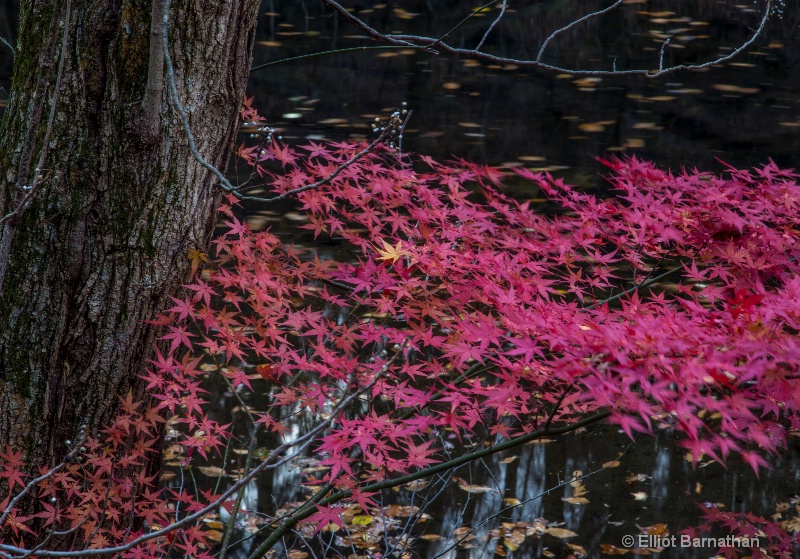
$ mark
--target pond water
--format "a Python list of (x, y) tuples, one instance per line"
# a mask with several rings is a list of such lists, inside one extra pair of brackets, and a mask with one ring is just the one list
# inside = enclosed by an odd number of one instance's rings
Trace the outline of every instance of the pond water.
[[(771, 158), (783, 166), (794, 166), (800, 146), (800, 76), (798, 26), (800, 11), (794, 4), (770, 24), (768, 32), (734, 62), (702, 72), (673, 74), (659, 79), (629, 78), (587, 79), (405, 50), (341, 53), (254, 71), (248, 92), (272, 125), (281, 128), (284, 140), (367, 138), (371, 120), (407, 102), (414, 112), (404, 138), (404, 148), (442, 158), (461, 157), (482, 163), (519, 165), (551, 171), (585, 187), (602, 189), (601, 169), (593, 157), (608, 153), (637, 155), (671, 168), (721, 169), (719, 159), (737, 166), (759, 165)], [(669, 432), (637, 439), (635, 444), (611, 426), (599, 426), (543, 444), (529, 445), (514, 453), (497, 455), (416, 490), (406, 489), (383, 496), (386, 504), (420, 505), (435, 494), (414, 534), (427, 534), (411, 548), (409, 557), (434, 558), (538, 557), (599, 556), (623, 546), (623, 537), (648, 526), (674, 534), (701, 519), (700, 503), (718, 503), (731, 511), (753, 511), (768, 518), (799, 493), (800, 457), (796, 447), (772, 461), (773, 469), (757, 477), (737, 459), (724, 466), (709, 461), (693, 468)], [(557, 40), (551, 60), (579, 67), (652, 67), (665, 36), (673, 37), (667, 56), (672, 63), (704, 61), (743, 42), (757, 19), (759, 3), (682, 3), (679, 14), (673, 2), (630, 2), (619, 13)], [(254, 66), (313, 52), (363, 45), (362, 34), (329, 14), (318, 2), (264, 2)], [(437, 36), (464, 17), (464, 2), (403, 2), (402, 4), (357, 2), (355, 12), (380, 29)], [(532, 47), (575, 14), (563, 3), (526, 3), (496, 28), (486, 48), (509, 56), (532, 57)], [(301, 498), (300, 471), (288, 469), (253, 485), (251, 496), (260, 502), (286, 503)], [(294, 221), (252, 207), (250, 220), (293, 238)], [(460, 46), (477, 43), (492, 14), (458, 29), (451, 40)], [(579, 536), (564, 541), (550, 534), (533, 536), (539, 517)], [(655, 557), (710, 557), (716, 548), (667, 548)], [(567, 483), (575, 473), (592, 474), (576, 488)], [(589, 503), (575, 505), (563, 500), (582, 492)], [(590, 12), (597, 4), (579, 1), (570, 5)], [(618, 466), (603, 468), (622, 454)]]
[[(402, 148), (441, 158), (458, 157), (490, 164), (512, 164), (553, 171), (586, 188), (604, 188), (595, 155), (634, 154), (670, 168), (691, 167), (719, 171), (719, 159), (738, 167), (761, 164), (771, 158), (783, 166), (795, 166), (800, 148), (800, 4), (788, 3), (749, 50), (733, 62), (701, 72), (680, 72), (660, 78), (583, 78), (400, 49), (332, 54), (254, 71), (249, 88), (261, 113), (293, 144), (305, 138), (358, 139), (368, 136), (370, 122), (407, 102), (413, 111)], [(719, 503), (732, 511), (752, 511), (768, 518), (800, 492), (800, 453), (796, 444), (757, 477), (736, 459), (725, 467), (709, 461), (693, 468), (668, 432), (637, 438), (635, 444), (611, 426), (594, 426), (584, 431), (494, 456), (418, 488), (386, 493), (385, 504), (421, 505), (430, 493), (438, 495), (414, 530), (424, 537), (408, 552), (410, 557), (433, 558), (550, 557), (580, 556), (579, 545), (590, 557), (599, 557), (642, 527), (664, 524), (671, 535), (699, 520), (699, 502)], [(666, 62), (702, 62), (734, 48), (749, 36), (763, 2), (664, 2), (627, 1), (618, 13), (594, 20), (555, 41), (545, 60), (583, 68), (657, 67), (659, 50), (667, 37)], [(364, 45), (362, 33), (333, 16), (319, 2), (263, 0), (254, 65), (314, 52)], [(487, 41), (486, 50), (529, 59), (553, 29), (600, 5), (594, 1), (509, 3), (511, 9)], [(351, 2), (356, 12), (380, 29), (438, 36), (455, 25), (474, 5), (450, 0), (380, 3)], [(245, 508), (271, 512), (306, 495), (299, 468), (288, 465), (248, 486)], [(275, 208), (250, 208), (251, 221), (270, 226), (288, 240), (294, 239), (295, 217)], [(497, 10), (476, 17), (452, 34), (456, 45), (475, 45)], [(241, 422), (233, 397), (221, 386), (212, 391), (217, 420)], [(0, 34), (14, 40), (12, 20), (17, 2), (0, 2)], [(533, 537), (540, 517), (578, 535), (566, 541), (549, 533)], [(714, 548), (678, 548), (653, 554), (657, 557), (709, 557)], [(7, 88), (11, 59), (0, 45), (0, 87)], [(215, 487), (219, 481), (198, 471), (196, 481), (201, 487)], [(237, 556), (246, 557), (252, 539), (237, 548)], [(581, 496), (589, 502), (575, 505), (562, 499)], [(576, 485), (567, 483), (578, 472), (588, 476)], [(293, 436), (299, 436), (304, 426), (300, 417)], [(170, 484), (181, 483), (181, 472), (175, 472)], [(0, 106), (4, 106), (5, 89), (0, 89)]]

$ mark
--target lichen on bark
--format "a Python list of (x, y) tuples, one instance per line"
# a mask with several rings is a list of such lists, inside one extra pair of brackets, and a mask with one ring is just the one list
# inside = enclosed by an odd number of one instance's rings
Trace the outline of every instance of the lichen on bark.
[[(96, 431), (113, 418), (118, 395), (143, 392), (136, 379), (151, 356), (158, 332), (148, 322), (188, 277), (188, 249), (202, 249), (208, 241), (219, 191), (214, 177), (192, 159), (185, 138), (163, 88), (150, 98), (152, 126), (142, 127), (142, 110), (152, 64), (151, 2), (142, 0), (99, 2), (72, 0), (69, 20), (62, 2), (22, 2), (19, 49), (8, 107), (0, 132), (0, 205), (6, 214), (14, 206), (26, 156), (34, 162), (41, 152), (47, 112), (55, 95), (56, 110), (44, 168), (39, 171), (46, 179), (27, 211), (3, 233), (9, 242), (0, 301), (0, 449), (7, 444), (23, 449), (32, 465), (56, 464), (65, 453), (64, 441), (73, 437), (82, 423)], [(213, 19), (196, 17), (190, 4), (176, 3), (171, 8), (170, 42), (178, 86), (201, 150), (207, 159), (224, 168), (237, 130), (238, 109), (248, 75), (258, 1), (236, 0), (217, 6)], [(53, 69), (64, 56), (64, 70), (57, 92)], [(68, 28), (66, 49), (60, 44)], [(228, 33), (219, 41), (222, 27)], [(191, 51), (191, 65), (184, 58)]]

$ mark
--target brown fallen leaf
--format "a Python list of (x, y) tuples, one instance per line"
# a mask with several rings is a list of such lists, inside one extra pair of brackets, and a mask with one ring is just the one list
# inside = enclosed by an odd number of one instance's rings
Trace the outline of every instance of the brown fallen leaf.
[(578, 535), (574, 532), (567, 529), (555, 527), (550, 527), (545, 530), (545, 534), (546, 533), (560, 539), (564, 539), (574, 537)]

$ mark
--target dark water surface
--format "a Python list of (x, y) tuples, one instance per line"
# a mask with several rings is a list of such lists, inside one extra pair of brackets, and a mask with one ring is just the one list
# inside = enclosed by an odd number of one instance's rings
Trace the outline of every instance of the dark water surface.
[[(634, 154), (667, 167), (720, 171), (719, 159), (736, 166), (759, 165), (771, 158), (783, 166), (795, 166), (800, 145), (800, 40), (797, 35), (800, 12), (796, 4), (788, 7), (747, 53), (728, 64), (701, 72), (682, 72), (659, 78), (583, 78), (404, 50), (333, 54), (254, 71), (249, 90), (258, 108), (289, 142), (323, 138), (336, 140), (369, 137), (369, 122), (407, 102), (414, 112), (405, 136), (403, 148), (441, 158), (458, 157), (490, 164), (510, 164), (550, 170), (588, 188), (602, 187), (601, 169), (593, 157), (607, 153)], [(637, 439), (635, 446), (612, 426), (600, 426), (544, 444), (529, 445), (514, 453), (499, 455), (455, 472), (456, 479), (432, 481), (427, 487), (386, 494), (386, 503), (422, 506), (428, 493), (438, 495), (414, 533), (430, 535), (411, 549), (410, 557), (482, 558), (498, 556), (533, 557), (603, 556), (609, 545), (621, 548), (623, 536), (639, 534), (642, 527), (665, 524), (670, 535), (700, 521), (699, 503), (719, 503), (728, 511), (753, 511), (768, 518), (799, 492), (800, 458), (796, 447), (772, 461), (774, 469), (757, 476), (737, 459), (724, 466), (708, 461), (693, 468), (669, 432)], [(760, 3), (708, 2), (674, 2), (627, 3), (619, 14), (601, 18), (555, 40), (548, 62), (585, 68), (657, 67), (658, 48), (671, 36), (665, 63), (704, 62), (742, 43), (756, 22)], [(318, 2), (264, 2), (255, 66), (288, 57), (367, 44), (359, 32), (328, 13)], [(593, 2), (519, 3), (488, 39), (486, 51), (531, 59), (549, 32), (573, 18), (575, 5), (587, 12), (605, 6)], [(350, 3), (375, 28), (437, 36), (457, 23), (472, 6), (463, 2)], [(289, 469), (253, 485), (253, 499), (285, 502), (301, 498), (299, 471)], [(459, 29), (450, 39), (458, 46), (476, 45), (496, 11)], [(551, 535), (523, 537), (541, 517), (579, 535), (563, 541)], [(292, 238), (293, 220), (253, 210), (252, 224), (266, 224)], [(654, 557), (713, 557), (716, 548), (668, 548)], [(588, 504), (571, 504), (562, 499), (577, 494), (564, 480), (598, 471), (582, 482)], [(621, 453), (620, 466), (602, 469)], [(516, 500), (529, 502), (509, 509)]]
[[(720, 171), (719, 159), (743, 168), (773, 159), (781, 166), (796, 166), (800, 144), (800, 4), (790, 3), (746, 53), (726, 65), (701, 72), (681, 72), (650, 80), (641, 77), (583, 78), (402, 49), (334, 54), (254, 71), (248, 92), (271, 125), (281, 128), (285, 142), (296, 143), (304, 138), (357, 139), (369, 136), (369, 122), (407, 102), (413, 111), (402, 148), (441, 158), (458, 157), (493, 164), (513, 164), (554, 171), (585, 187), (601, 187), (600, 167), (592, 157), (608, 153), (635, 154), (666, 167)], [(735, 458), (725, 467), (711, 462), (692, 467), (669, 433), (639, 437), (635, 444), (611, 426), (598, 426), (543, 444), (532, 444), (456, 471), (457, 479), (434, 480), (425, 488), (386, 493), (385, 504), (421, 505), (428, 490), (439, 494), (415, 532), (430, 536), (408, 552), (410, 557), (491, 558), (498, 548), (510, 557), (565, 557), (581, 553), (564, 542), (580, 546), (590, 557), (602, 557), (602, 545), (622, 546), (622, 537), (663, 522), (671, 535), (697, 521), (702, 502), (720, 503), (732, 511), (750, 511), (768, 517), (799, 493), (800, 455), (796, 446), (771, 461), (773, 468), (757, 477)], [(619, 12), (588, 22), (554, 41), (543, 60), (583, 68), (657, 68), (659, 48), (670, 37), (664, 63), (703, 62), (730, 51), (748, 36), (759, 17), (762, 1), (627, 2)], [(263, 1), (254, 65), (314, 52), (366, 45), (363, 34), (332, 15), (318, 1)], [(509, 12), (487, 40), (485, 51), (532, 59), (551, 31), (580, 14), (607, 6), (608, 2), (524, 2), (509, 2)], [(364, 0), (347, 4), (379, 29), (440, 36), (479, 3), (438, 0), (376, 3)], [(287, 466), (249, 485), (244, 504), (250, 510), (272, 511), (305, 495), (298, 468)], [(496, 14), (495, 10), (462, 26), (449, 39), (458, 46), (475, 46)], [(253, 207), (251, 219), (293, 239), (294, 217)], [(573, 538), (519, 536), (540, 517), (578, 534)], [(211, 393), (217, 419), (237, 421), (234, 399), (221, 388)], [(0, 34), (13, 41), (14, 2), (0, 2)], [(571, 504), (562, 499), (576, 496), (576, 487), (562, 483), (577, 472), (594, 473), (582, 481), (588, 504)], [(7, 49), (0, 45), (0, 104), (4, 105), (12, 61)], [(710, 557), (715, 549), (668, 549), (654, 557)], [(456, 537), (465, 536), (464, 526), (475, 528), (474, 537), (447, 552)], [(216, 479), (197, 473), (197, 483), (214, 487)], [(302, 415), (290, 436), (298, 436), (304, 429)], [(623, 452), (619, 465), (603, 469)], [(514, 499), (526, 503), (504, 511)]]

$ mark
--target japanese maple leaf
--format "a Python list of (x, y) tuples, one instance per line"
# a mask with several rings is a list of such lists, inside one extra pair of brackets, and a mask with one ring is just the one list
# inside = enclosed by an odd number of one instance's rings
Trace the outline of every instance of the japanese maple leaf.
[(18, 484), (25, 487), (24, 477), (21, 469), (24, 464), (22, 460), (22, 450), (14, 451), (11, 447), (7, 446), (5, 452), (0, 452), (0, 462), (5, 464), (0, 472), (0, 478), (6, 478), (10, 491)]
[(410, 252), (402, 248), (402, 244), (400, 240), (394, 247), (384, 240), (382, 242), (384, 249), (382, 250), (376, 246), (376, 250), (379, 255), (378, 260), (390, 260), (394, 263), (404, 256), (409, 256)]
[(322, 506), (314, 504), (318, 511), (318, 512), (308, 517), (308, 521), (312, 523), (317, 523), (314, 532), (314, 534), (325, 529), (331, 522), (340, 528), (343, 528), (343, 523), (341, 517), (341, 509), (328, 506)]
[(429, 464), (437, 462), (438, 461), (428, 457), (435, 452), (429, 448), (433, 441), (434, 440), (429, 440), (419, 445), (409, 442), (406, 448), (404, 450), (408, 453), (404, 461), (410, 469), (413, 467), (423, 468)]
[(749, 313), (755, 305), (759, 304), (764, 298), (764, 294), (756, 294), (748, 295), (747, 290), (740, 290), (735, 292), (734, 297), (728, 301), (729, 305), (729, 311), (734, 319), (743, 313)]

